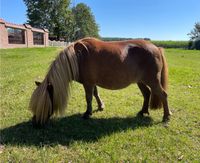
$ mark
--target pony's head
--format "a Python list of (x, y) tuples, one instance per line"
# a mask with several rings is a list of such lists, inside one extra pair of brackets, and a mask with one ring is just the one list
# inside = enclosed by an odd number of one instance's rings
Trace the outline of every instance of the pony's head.
[(73, 80), (77, 81), (79, 78), (79, 74), (78, 55), (80, 52), (81, 47), (82, 47), (86, 46), (80, 41), (80, 45), (79, 42), (71, 44), (61, 51), (54, 61), (53, 61), (45, 78), (42, 83), (38, 82), (35, 82), (37, 86), (32, 95), (31, 98), (29, 106), (33, 114), (33, 116), (32, 121), (34, 126), (43, 126), (54, 113), (56, 114), (58, 113), (63, 114), (68, 102), (68, 98), (70, 94), (70, 82)]
[(30, 107), (33, 114), (32, 121), (33, 126), (36, 127), (40, 127), (46, 124), (49, 119), (53, 113), (53, 94), (54, 90), (53, 89), (53, 85), (49, 82), (46, 80), (45, 79), (42, 83), (37, 81), (35, 81), (35, 83), (37, 87), (34, 91), (32, 95), (31, 99), (29, 108)]

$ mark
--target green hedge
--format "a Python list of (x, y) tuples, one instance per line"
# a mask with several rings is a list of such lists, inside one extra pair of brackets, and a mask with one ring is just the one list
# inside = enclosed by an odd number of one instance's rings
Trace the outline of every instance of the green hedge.
[(188, 49), (189, 41), (151, 41), (151, 42), (160, 47), (167, 48), (179, 48)]
[[(167, 48), (177, 48), (188, 49), (189, 47), (189, 41), (154, 41), (152, 40), (151, 42), (160, 47)], [(102, 37), (101, 39), (105, 41), (116, 41), (129, 40), (133, 38), (125, 38), (109, 37)], [(147, 37), (146, 40), (148, 40)]]
[(153, 43), (158, 46), (166, 48), (178, 48), (189, 49), (193, 49), (200, 50), (200, 38), (195, 39), (197, 40), (191, 41), (150, 41)]
[(192, 49), (200, 50), (200, 37), (196, 39), (197, 40), (191, 41), (189, 43), (189, 47), (187, 48)]

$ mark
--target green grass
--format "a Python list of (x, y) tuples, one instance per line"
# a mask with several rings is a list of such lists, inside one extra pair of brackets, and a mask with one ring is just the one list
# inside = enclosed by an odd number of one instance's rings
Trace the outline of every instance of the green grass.
[[(23, 49), (14, 49), (0, 50), (1, 60), (0, 71), (1, 69), (0, 80), (1, 97), (0, 120), (1, 143), (0, 148), (0, 162), (129, 162), (175, 162), (179, 161), (186, 162), (200, 162), (200, 69), (200, 51), (193, 51), (177, 49), (167, 49), (166, 52), (169, 68), (169, 105), (173, 113), (171, 120), (167, 128), (161, 122), (163, 114), (163, 110), (151, 110), (149, 117), (140, 118), (136, 116), (141, 107), (143, 98), (139, 90), (136, 85), (132, 85), (125, 89), (116, 91), (112, 91), (103, 89), (98, 90), (106, 106), (104, 112), (95, 112), (90, 120), (83, 120), (80, 115), (85, 111), (86, 105), (83, 88), (80, 84), (74, 82), (72, 96), (64, 116), (59, 118), (55, 118), (49, 123), (45, 129), (34, 129), (30, 124), (31, 113), (28, 109), (28, 105), (30, 97), (35, 87), (34, 80), (43, 79), (49, 65), (58, 53), (58, 48), (27, 48)], [(95, 108), (98, 106), (93, 102)]]

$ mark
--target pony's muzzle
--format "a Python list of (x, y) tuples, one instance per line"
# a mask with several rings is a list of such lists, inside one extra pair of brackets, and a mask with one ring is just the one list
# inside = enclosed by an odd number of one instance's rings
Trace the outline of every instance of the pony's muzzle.
[(36, 117), (35, 114), (32, 118), (32, 124), (34, 128), (44, 128), (47, 123), (47, 121), (43, 123), (39, 122), (41, 121), (36, 121)]

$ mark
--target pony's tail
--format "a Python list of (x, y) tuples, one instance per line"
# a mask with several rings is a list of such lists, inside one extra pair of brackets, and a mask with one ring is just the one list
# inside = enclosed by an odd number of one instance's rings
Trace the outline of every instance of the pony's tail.
[[(168, 83), (168, 68), (165, 56), (164, 55), (164, 49), (159, 47), (160, 48), (158, 48), (161, 54), (163, 66), (161, 73), (161, 79), (160, 79), (162, 87), (165, 91), (167, 91)], [(156, 95), (155, 94), (151, 94), (150, 107), (152, 109), (157, 109), (162, 107), (162, 103), (160, 98)]]

